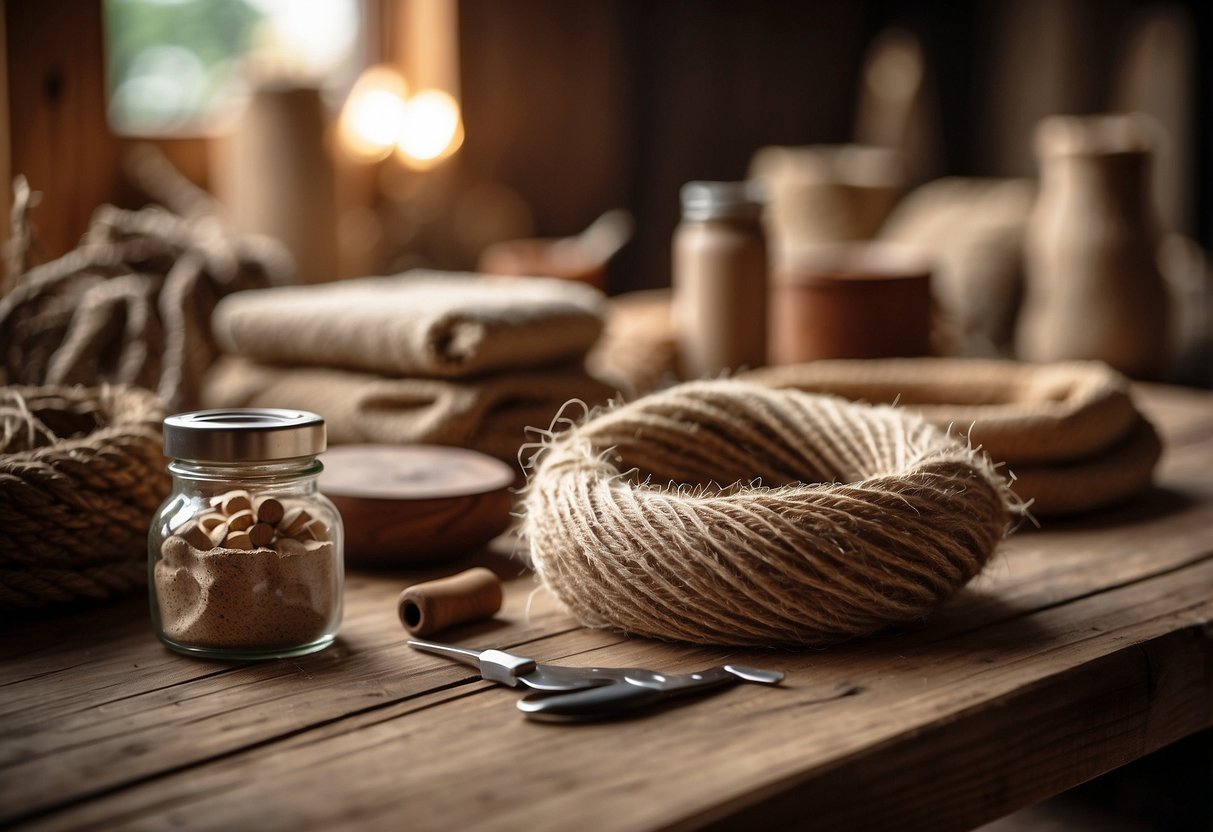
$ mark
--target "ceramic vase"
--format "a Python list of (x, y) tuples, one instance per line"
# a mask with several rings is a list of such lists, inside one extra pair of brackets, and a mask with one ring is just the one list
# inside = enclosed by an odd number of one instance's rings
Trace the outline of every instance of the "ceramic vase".
[(1040, 189), (1028, 223), (1025, 240), (1025, 293), (1016, 334), (1018, 356), (1033, 361), (1099, 359), (1132, 377), (1158, 377), (1165, 371), (1168, 349), (1168, 293), (1157, 263), (1159, 233), (1148, 188), (1153, 140), (1152, 124), (1143, 116), (1118, 114), (1086, 117), (1057, 116), (1044, 119), (1037, 128), (1036, 148), (1040, 163)]

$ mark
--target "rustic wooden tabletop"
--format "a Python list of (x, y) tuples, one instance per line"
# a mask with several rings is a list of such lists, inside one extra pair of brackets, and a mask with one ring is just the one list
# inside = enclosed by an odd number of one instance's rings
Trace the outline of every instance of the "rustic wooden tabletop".
[(566, 726), (528, 722), (513, 706), (520, 693), (479, 680), (471, 668), (410, 650), (394, 611), (403, 586), (441, 573), (350, 573), (345, 622), (337, 645), (309, 657), (254, 664), (197, 661), (171, 653), (154, 640), (144, 598), (75, 613), (8, 622), (0, 649), (0, 826), (34, 829), (575, 829), (729, 828), (965, 829), (1038, 801), (1213, 724), (1213, 395), (1153, 386), (1139, 391), (1139, 401), (1168, 442), (1154, 490), (1122, 509), (1017, 533), (979, 579), (922, 627), (822, 651), (725, 651), (666, 644), (581, 629), (540, 591), (519, 561), (486, 553), (477, 559), (508, 579), (506, 602), (496, 620), (441, 634), (468, 646), (512, 648), (543, 661), (693, 671), (729, 659), (789, 673), (781, 687), (742, 685), (633, 719)]

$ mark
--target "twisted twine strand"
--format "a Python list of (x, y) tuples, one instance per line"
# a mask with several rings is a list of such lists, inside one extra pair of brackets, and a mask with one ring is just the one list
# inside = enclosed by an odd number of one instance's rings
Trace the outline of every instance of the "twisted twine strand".
[(540, 453), (526, 490), (524, 528), (539, 577), (584, 624), (662, 638), (726, 645), (827, 644), (923, 618), (981, 570), (1019, 509), (1015, 497), (983, 455), (907, 412), (734, 381), (693, 382), (598, 415), (551, 439)]

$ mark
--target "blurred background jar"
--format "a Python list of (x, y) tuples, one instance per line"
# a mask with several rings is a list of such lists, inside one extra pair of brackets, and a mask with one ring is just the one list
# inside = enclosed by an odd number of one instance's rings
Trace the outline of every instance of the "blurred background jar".
[(722, 371), (763, 366), (766, 361), (768, 288), (767, 248), (761, 222), (764, 201), (753, 183), (693, 181), (681, 189), (682, 217), (673, 238), (673, 322), (678, 340), (682, 377), (718, 376)]

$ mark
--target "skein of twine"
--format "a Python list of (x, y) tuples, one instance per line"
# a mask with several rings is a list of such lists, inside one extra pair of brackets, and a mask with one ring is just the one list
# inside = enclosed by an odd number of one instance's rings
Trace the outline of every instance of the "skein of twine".
[(731, 380), (690, 382), (597, 415), (550, 438), (536, 457), (525, 497), (524, 530), (539, 579), (586, 625), (667, 639), (722, 645), (825, 645), (921, 619), (979, 572), (1023, 508), (983, 453), (907, 412)]

